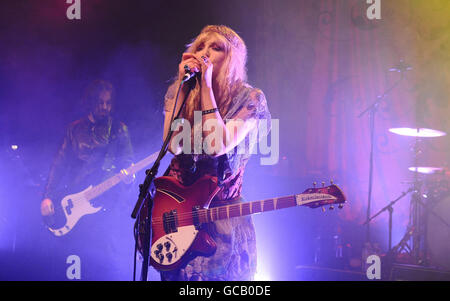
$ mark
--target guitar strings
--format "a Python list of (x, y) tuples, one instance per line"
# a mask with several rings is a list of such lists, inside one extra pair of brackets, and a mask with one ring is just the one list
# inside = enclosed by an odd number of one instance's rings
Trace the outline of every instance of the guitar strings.
[[(264, 207), (270, 206), (274, 206), (272, 210), (278, 209), (279, 205), (291, 205), (292, 201), (294, 206), (296, 205), (296, 201), (295, 196), (287, 196), (274, 199), (268, 199), (259, 201), (238, 203), (239, 204), (232, 204), (224, 206), (210, 208), (206, 209), (202, 209), (197, 212), (207, 213), (208, 211), (213, 213), (208, 215), (216, 216), (221, 214), (220, 208), (224, 208), (222, 209), (228, 208), (227, 212), (234, 209), (241, 211), (243, 209), (248, 209), (253, 210), (255, 204), (259, 204), (261, 212)], [(170, 216), (166, 218), (167, 221), (172, 221), (176, 218), (180, 219), (185, 218), (193, 218), (193, 212), (184, 212), (186, 213), (181, 213), (175, 217), (174, 215)], [(164, 220), (164, 217), (155, 217), (152, 221), (160, 221)], [(244, 206), (248, 207), (250, 208), (245, 208)]]
[[(212, 212), (213, 216), (218, 214), (216, 212), (223, 213), (223, 211), (221, 212), (220, 209), (228, 208), (232, 210), (250, 209), (254, 209), (255, 206), (249, 204), (259, 204), (261, 209), (265, 207), (273, 206), (275, 210), (276, 209), (272, 199), (268, 199), (270, 200), (258, 201), (252, 203), (248, 203), (234, 204), (221, 207), (216, 207), (205, 209), (201, 209), (197, 212), (201, 213)], [(292, 201), (295, 201), (290, 197), (285, 197), (283, 198), (279, 198), (277, 202), (282, 205), (291, 205)], [(181, 218), (184, 217), (193, 217), (193, 212), (186, 212), (176, 215)], [(156, 217), (152, 220), (163, 220), (163, 217)], [(165, 219), (176, 218), (171, 216)], [(242, 207), (244, 206), (249, 208)]]
[[(295, 196), (288, 196), (279, 198), (258, 201), (247, 203), (247, 202), (223, 206), (204, 209), (200, 209), (196, 212), (199, 219), (203, 219), (207, 222), (211, 222), (216, 220), (220, 220), (223, 213), (222, 209), (226, 209), (227, 218), (237, 217), (242, 216), (242, 210), (250, 210), (244, 215), (279, 209), (295, 206), (297, 204)], [(171, 223), (177, 221), (181, 225), (185, 224), (189, 225), (193, 224), (194, 212), (185, 212), (178, 215), (171, 215), (165, 218), (163, 217), (156, 217), (152, 219), (152, 226), (160, 226), (166, 222)], [(255, 204), (258, 204), (261, 211), (256, 212), (252, 212)], [(238, 210), (240, 214), (236, 216), (230, 216), (234, 211)], [(274, 206), (269, 210), (264, 210), (264, 207), (269, 207)], [(279, 208), (280, 205), (284, 207)]]
[[(248, 205), (248, 208), (240, 208), (244, 205), (251, 203), (244, 203), (242, 204), (235, 204), (222, 207), (217, 207), (206, 209), (202, 209), (197, 212), (199, 213), (206, 214), (210, 214), (206, 212), (212, 212), (213, 217), (218, 215), (216, 214), (220, 214), (224, 212), (220, 210), (221, 209), (226, 210), (226, 207), (227, 208), (231, 209), (226, 211), (229, 212), (233, 212), (231, 211), (235, 210), (240, 212), (243, 209), (250, 209), (250, 207), (250, 205)], [(190, 218), (192, 217), (193, 219), (194, 214), (191, 212), (186, 212), (178, 215), (176, 216), (180, 218), (180, 219), (186, 217)], [(152, 219), (158, 221), (164, 220), (164, 218), (162, 217), (156, 217)], [(171, 221), (171, 219), (177, 218), (174, 216), (170, 216), (166, 218), (166, 220)], [(253, 205), (252, 208), (253, 210)]]
[[(224, 213), (220, 210), (215, 208), (228, 208), (232, 210), (227, 210), (227, 215), (235, 210), (241, 212), (242, 209), (246, 210), (255, 208), (254, 206), (249, 204), (259, 204), (261, 211), (265, 207), (272, 205), (275, 210), (275, 204), (273, 199), (269, 200), (260, 201), (249, 203), (235, 204), (229, 205), (222, 207), (217, 207), (206, 209), (197, 210), (199, 218), (200, 216), (208, 220), (208, 217), (212, 217), (211, 221), (213, 221), (215, 217), (219, 217), (220, 220), (220, 215)], [(176, 219), (180, 222), (189, 222), (193, 219), (194, 215), (192, 212), (186, 212), (180, 214), (176, 216), (173, 215), (166, 218), (162, 217), (157, 217), (153, 218), (152, 224), (157, 225), (163, 224), (165, 219), (166, 222), (174, 222)], [(290, 197), (284, 197), (277, 200), (278, 204), (283, 205), (291, 205), (293, 200), (291, 195)], [(248, 204), (247, 208), (241, 207)], [(253, 212), (249, 212), (250, 215)]]

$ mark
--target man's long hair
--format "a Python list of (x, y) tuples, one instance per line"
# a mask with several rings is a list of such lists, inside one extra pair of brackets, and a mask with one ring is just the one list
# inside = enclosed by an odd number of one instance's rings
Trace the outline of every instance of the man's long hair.
[[(214, 91), (215, 97), (222, 118), (231, 107), (231, 103), (233, 98), (236, 94), (241, 86), (246, 82), (247, 78), (246, 62), (247, 58), (247, 49), (245, 43), (239, 35), (229, 27), (222, 25), (208, 25), (202, 29), (200, 33), (187, 47), (186, 52), (193, 53), (205, 38), (214, 33), (218, 34), (225, 38), (226, 42), (225, 49), (226, 56), (221, 69), (213, 80), (213, 87), (216, 87), (217, 91)], [(190, 94), (182, 113), (182, 117), (188, 120), (193, 124), (194, 111), (201, 111), (200, 94), (200, 88), (197, 84)], [(176, 80), (171, 86), (180, 84)]]
[(98, 79), (93, 81), (86, 87), (82, 100), (82, 106), (88, 113), (93, 111), (98, 102), (98, 98), (100, 94), (104, 91), (109, 91), (111, 94), (112, 107), (114, 110), (114, 98), (115, 90), (112, 84), (105, 80)]

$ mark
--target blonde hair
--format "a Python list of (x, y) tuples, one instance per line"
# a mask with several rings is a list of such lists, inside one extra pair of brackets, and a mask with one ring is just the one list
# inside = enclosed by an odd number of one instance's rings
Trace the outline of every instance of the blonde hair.
[[(247, 60), (247, 49), (245, 43), (239, 35), (229, 27), (222, 25), (208, 25), (202, 29), (200, 33), (187, 47), (186, 52), (193, 53), (202, 41), (211, 34), (215, 33), (225, 38), (226, 42), (225, 49), (226, 57), (221, 69), (213, 80), (213, 87), (216, 86), (218, 91), (214, 91), (216, 100), (221, 116), (224, 116), (230, 108), (232, 100), (241, 86), (246, 82), (247, 78), (246, 62)], [(201, 111), (199, 84), (191, 92), (182, 113), (182, 117), (193, 123), (193, 117), (194, 111)], [(179, 82), (175, 82), (171, 85), (177, 85)]]

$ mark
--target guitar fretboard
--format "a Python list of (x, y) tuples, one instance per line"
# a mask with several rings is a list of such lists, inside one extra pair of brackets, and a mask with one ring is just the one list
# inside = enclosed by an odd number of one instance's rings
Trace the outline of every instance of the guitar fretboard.
[(297, 206), (307, 206), (313, 208), (321, 206), (336, 204), (342, 205), (346, 200), (340, 189), (335, 184), (328, 187), (309, 189), (300, 194), (257, 201), (239, 203), (205, 209), (200, 209), (192, 208), (192, 211), (185, 212), (178, 214), (170, 212), (169, 216), (155, 216), (152, 220), (153, 226), (162, 226), (162, 225), (174, 227), (196, 225), (226, 219), (282, 209)]
[[(93, 187), (85, 193), (85, 197), (89, 200), (93, 199), (97, 197), (117, 184), (122, 180), (125, 175), (119, 173), (109, 178), (103, 182)], [(130, 175), (134, 174), (138, 171), (144, 168), (150, 164), (155, 161), (159, 153), (160, 152), (156, 152), (151, 155), (141, 160), (135, 164), (126, 169), (126, 173)]]
[(201, 222), (208, 222), (242, 216), (265, 212), (297, 206), (297, 204), (295, 196), (289, 196), (285, 197), (249, 202), (241, 203), (199, 210), (199, 218)]

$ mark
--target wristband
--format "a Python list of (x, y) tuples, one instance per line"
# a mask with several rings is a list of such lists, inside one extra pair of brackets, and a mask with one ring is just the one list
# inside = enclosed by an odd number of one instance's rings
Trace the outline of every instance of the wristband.
[(212, 108), (214, 109), (206, 110), (202, 111), (202, 115), (204, 115), (217, 112), (218, 111), (220, 110), (217, 108)]

